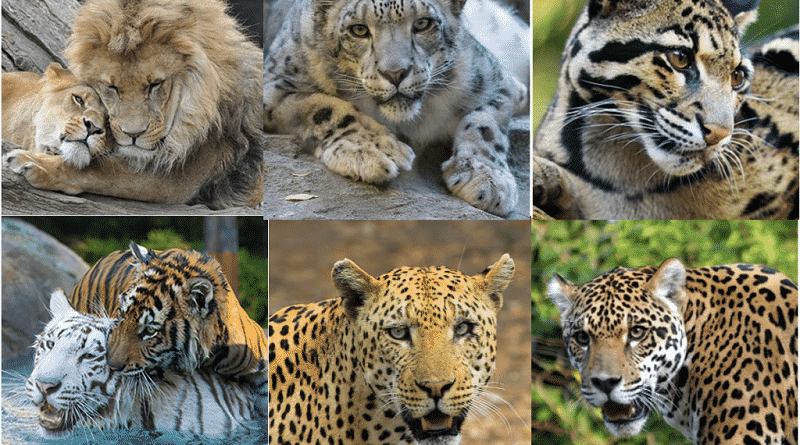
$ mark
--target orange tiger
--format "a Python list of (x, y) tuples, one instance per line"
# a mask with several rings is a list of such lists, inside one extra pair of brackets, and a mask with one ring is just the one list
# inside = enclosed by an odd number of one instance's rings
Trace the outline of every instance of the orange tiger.
[(191, 250), (173, 249), (162, 251), (150, 250), (131, 242), (130, 249), (112, 253), (100, 259), (77, 284), (68, 300), (78, 311), (100, 316), (108, 315), (118, 320), (108, 337), (107, 361), (110, 368), (126, 376), (160, 369), (191, 372), (199, 368), (248, 382), (256, 393), (256, 411), (266, 419), (267, 375), (267, 340), (264, 330), (246, 314), (229, 285), (216, 260), (204, 253)]

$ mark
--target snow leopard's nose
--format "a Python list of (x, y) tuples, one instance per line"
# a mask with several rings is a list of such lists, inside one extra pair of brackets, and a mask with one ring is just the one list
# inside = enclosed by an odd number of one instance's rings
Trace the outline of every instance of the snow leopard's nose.
[(408, 74), (410, 70), (408, 67), (403, 69), (387, 70), (379, 70), (379, 73), (390, 82), (397, 87), (398, 87)]

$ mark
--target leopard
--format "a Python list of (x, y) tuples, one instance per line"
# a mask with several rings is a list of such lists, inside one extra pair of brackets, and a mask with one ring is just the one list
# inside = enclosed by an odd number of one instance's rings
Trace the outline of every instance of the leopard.
[(377, 445), (384, 444), (457, 445), (461, 439), (460, 429), (470, 409), (480, 404), (494, 371), (496, 359), (496, 315), (503, 305), (503, 292), (513, 277), (514, 261), (505, 253), (498, 261), (477, 275), (469, 276), (445, 267), (401, 267), (374, 278), (347, 258), (335, 263), (332, 272), (333, 282), (339, 294), (337, 298), (280, 309), (270, 316), (268, 324), (270, 368), (269, 432), (270, 444), (303, 444), (326, 443)]
[(589, 0), (565, 45), (557, 90), (536, 132), (532, 150), (532, 204), (555, 219), (798, 219), (798, 30), (794, 28), (743, 48), (740, 40), (746, 28), (756, 19), (758, 2), (737, 2), (730, 0), (651, 2), (640, 0)]
[(497, 56), (483, 46), (475, 36), (490, 41), (498, 37), (488, 34), (479, 17), (467, 22), (466, 13), (477, 16), (479, 11), (503, 11), (503, 7), (491, 0), (471, 0), (471, 9), (465, 9), (465, 0), (281, 0), (270, 6), (270, 22), (280, 24), (264, 60), (264, 122), (267, 133), (296, 135), (302, 149), (312, 151), (329, 170), (358, 181), (379, 185), (387, 184), (405, 170), (411, 170), (416, 154), (445, 159), (441, 165), (445, 186), (455, 196), (480, 209), (501, 216), (507, 216), (518, 203), (519, 190), (510, 166), (508, 129), (511, 118), (527, 101), (530, 36), (529, 26), (511, 14), (503, 14), (509, 27), (500, 29), (508, 43)]
[(111, 154), (114, 148), (113, 140), (107, 129), (107, 114), (98, 94), (95, 90), (57, 62), (52, 62), (42, 74), (27, 71), (2, 73), (2, 136), (4, 140), (12, 142), (33, 153), (61, 156), (65, 163), (77, 169), (83, 169), (93, 160)]
[(798, 296), (796, 283), (781, 272), (762, 265), (741, 264), (688, 268), (678, 258), (670, 258), (657, 267), (617, 267), (579, 287), (556, 274), (548, 284), (548, 295), (558, 308), (565, 343), (572, 366), (580, 372), (582, 396), (589, 405), (600, 407), (606, 428), (617, 437), (631, 436), (640, 433), (652, 409), (659, 411), (663, 419), (695, 444), (798, 444), (797, 406), (798, 372), (797, 334)]

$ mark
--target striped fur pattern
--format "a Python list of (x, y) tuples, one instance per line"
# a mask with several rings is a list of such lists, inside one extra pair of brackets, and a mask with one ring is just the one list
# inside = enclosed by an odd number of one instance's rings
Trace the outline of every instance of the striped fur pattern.
[(26, 382), (26, 390), (29, 397), (39, 409), (39, 425), (43, 434), (48, 436), (64, 434), (75, 426), (108, 428), (113, 427), (134, 427), (155, 430), (172, 430), (219, 437), (248, 432), (257, 427), (254, 423), (253, 394), (245, 384), (230, 381), (212, 372), (200, 371), (192, 374), (165, 372), (157, 376), (144, 379), (124, 375), (109, 368), (106, 362), (106, 340), (115, 320), (80, 313), (71, 308), (62, 290), (58, 288), (51, 297), (51, 310), (53, 318), (38, 337), (34, 346), (36, 352), (33, 372)]
[(118, 320), (108, 337), (108, 365), (126, 376), (159, 370), (191, 372), (200, 369), (247, 381), (256, 394), (256, 410), (266, 418), (267, 376), (267, 340), (263, 329), (245, 313), (215, 259), (206, 254), (190, 250), (173, 249), (162, 251), (149, 250), (132, 242), (129, 250), (115, 252), (99, 260), (78, 283), (69, 298), (78, 311), (98, 315), (110, 314)]
[(642, 0), (589, 0), (567, 43), (557, 91), (534, 139), (534, 204), (557, 218), (574, 219), (774, 219), (797, 218), (798, 162), (798, 54), (797, 31), (777, 36), (764, 43), (742, 50), (739, 42), (745, 28), (756, 18), (757, 1), (742, 5), (730, 0), (653, 2)]
[[(503, 63), (478, 43), (462, 21), (463, 0), (281, 0), (272, 5), (267, 23), (282, 23), (265, 57), (264, 80), (265, 124), (268, 132), (296, 134), (309, 146), (328, 168), (342, 175), (370, 183), (385, 183), (411, 167), (417, 151), (436, 144), (452, 147), (452, 157), (443, 163), (444, 181), (452, 193), (479, 208), (498, 215), (507, 215), (517, 203), (518, 192), (515, 180), (508, 165), (508, 123), (516, 108), (525, 103), (527, 95), (527, 77), (521, 83), (510, 71), (520, 64), (506, 57)], [(528, 29), (524, 24), (519, 28), (523, 34), (509, 40), (529, 42)], [(470, 0), (483, 3), (489, 11), (502, 7), (490, 0)], [(521, 50), (514, 54), (527, 67), (528, 52)]]

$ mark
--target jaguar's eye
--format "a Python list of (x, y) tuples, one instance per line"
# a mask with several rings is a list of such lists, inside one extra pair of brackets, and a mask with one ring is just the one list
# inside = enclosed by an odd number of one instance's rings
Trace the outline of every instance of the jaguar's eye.
[(630, 329), (629, 334), (629, 338), (632, 340), (641, 340), (645, 335), (647, 331), (647, 329), (641, 326), (634, 326)]
[(586, 332), (582, 330), (579, 330), (574, 333), (573, 334), (573, 338), (576, 343), (580, 346), (584, 347), (589, 345), (590, 341), (590, 336)]
[(674, 68), (679, 69), (684, 69), (688, 67), (690, 63), (690, 58), (687, 52), (683, 50), (673, 50), (667, 53), (667, 58), (670, 63)]
[(461, 322), (455, 327), (454, 332), (455, 336), (460, 337), (469, 334), (472, 330), (472, 326), (470, 323), (466, 322)]
[(388, 329), (388, 333), (393, 339), (400, 340), (408, 340), (410, 337), (410, 333), (408, 327), (393, 327)]
[(78, 104), (80, 106), (84, 106), (84, 99), (78, 95), (73, 94), (73, 99), (77, 105)]
[(740, 88), (744, 84), (746, 75), (744, 70), (741, 66), (736, 68), (732, 74), (731, 80), (731, 84), (734, 89)]
[(416, 32), (420, 32), (425, 31), (431, 28), (434, 23), (432, 19), (428, 18), (420, 18), (414, 22), (413, 29)]
[(369, 37), (370, 34), (368, 26), (361, 24), (353, 24), (349, 29), (351, 34), (356, 37), (360, 38), (364, 38)]

